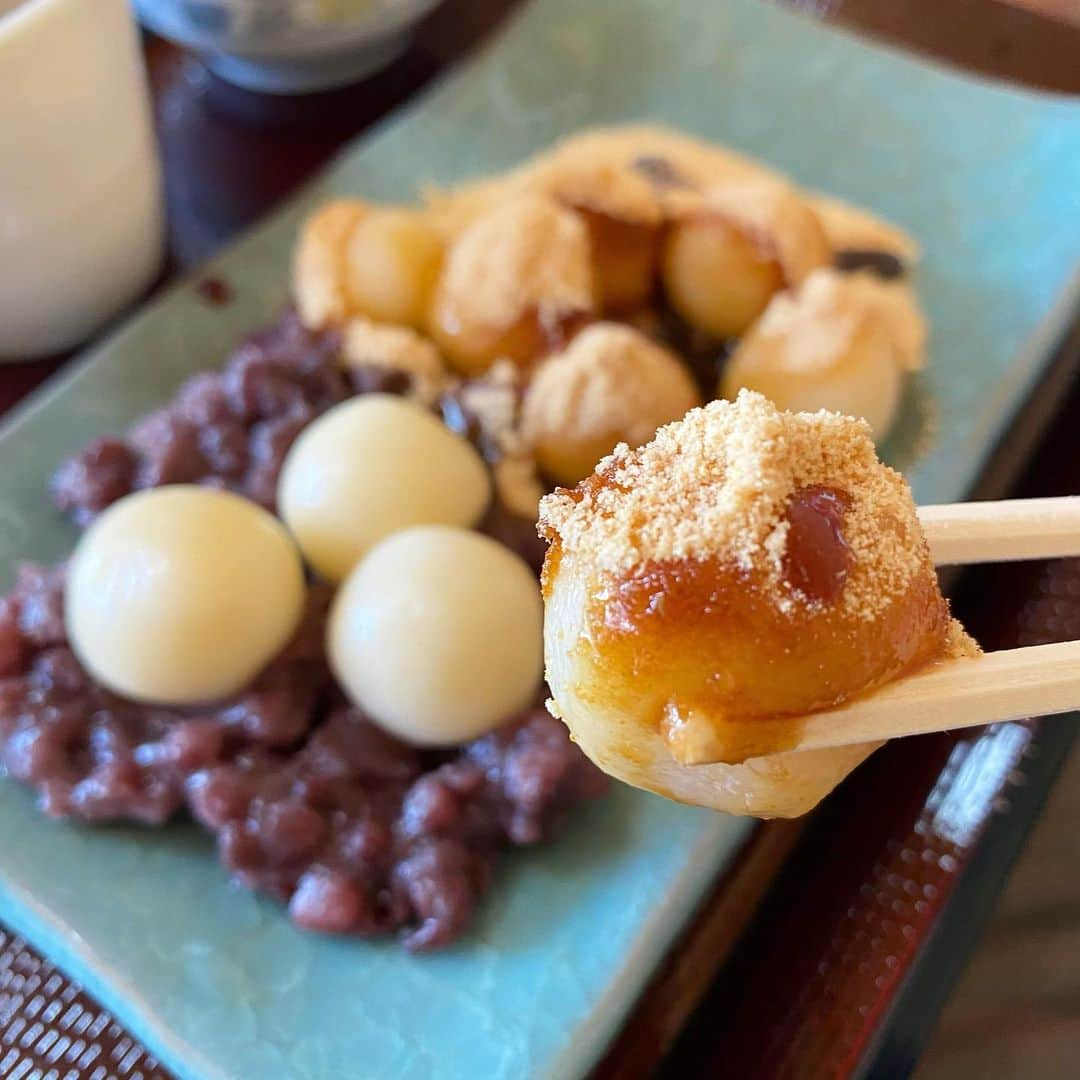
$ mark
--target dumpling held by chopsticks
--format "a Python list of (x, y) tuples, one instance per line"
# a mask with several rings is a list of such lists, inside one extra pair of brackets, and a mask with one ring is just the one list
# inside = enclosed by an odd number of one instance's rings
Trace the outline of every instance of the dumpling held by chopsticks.
[(586, 753), (609, 774), (669, 797), (740, 814), (793, 817), (812, 807), (879, 743), (785, 754), (797, 741), (798, 717), (844, 703), (943, 657), (975, 653), (978, 648), (949, 614), (906, 482), (878, 460), (867, 424), (835, 413), (784, 413), (757, 394), (742, 392), (735, 402), (715, 402), (660, 430), (653, 441), (637, 450), (620, 447), (575, 489), (558, 491), (541, 501), (541, 528), (550, 545), (544, 572), (547, 674), (555, 709)]

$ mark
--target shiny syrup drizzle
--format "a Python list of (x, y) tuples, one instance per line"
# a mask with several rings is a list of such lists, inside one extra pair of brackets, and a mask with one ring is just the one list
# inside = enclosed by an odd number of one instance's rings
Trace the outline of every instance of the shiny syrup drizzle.
[(782, 570), (787, 581), (810, 600), (828, 604), (836, 600), (843, 587), (850, 569), (852, 555), (843, 533), (843, 519), (848, 505), (845, 496), (836, 490), (820, 486), (807, 486), (793, 493), (787, 508), (787, 519), (790, 525)]

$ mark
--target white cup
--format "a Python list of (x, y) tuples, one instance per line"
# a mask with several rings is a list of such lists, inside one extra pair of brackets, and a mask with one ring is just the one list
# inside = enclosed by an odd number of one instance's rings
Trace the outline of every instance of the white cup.
[(80, 343), (148, 285), (160, 265), (163, 243), (161, 180), (139, 41), (127, 0), (0, 0), (0, 358), (17, 359), (59, 351)]

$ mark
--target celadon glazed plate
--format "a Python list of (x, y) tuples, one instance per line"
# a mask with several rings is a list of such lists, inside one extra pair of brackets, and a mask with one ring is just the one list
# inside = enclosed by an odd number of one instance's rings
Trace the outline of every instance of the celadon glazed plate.
[[(994, 87), (885, 52), (752, 0), (534, 0), (475, 59), (352, 149), (303, 196), (213, 264), (236, 290), (232, 305), (211, 309), (183, 284), (155, 302), (9, 422), (0, 439), (0, 565), (8, 583), (18, 558), (60, 558), (74, 536), (49, 505), (43, 488), (54, 466), (95, 434), (117, 430), (164, 399), (189, 372), (221, 363), (233, 339), (272, 317), (285, 297), (287, 257), (298, 220), (318, 200), (343, 192), (401, 200), (427, 181), (446, 182), (500, 168), (581, 125), (650, 118), (729, 143), (786, 169), (802, 183), (871, 206), (914, 232), (926, 249), (918, 283), (933, 325), (932, 365), (909, 394), (903, 422), (885, 452), (909, 473), (920, 501), (960, 498), (1040, 369), (1076, 297), (1075, 264), (1080, 253), (1080, 112), (1076, 104)], [(597, 1059), (654, 966), (712, 880), (749, 834), (748, 822), (683, 808), (625, 788), (582, 813), (555, 845), (508, 856), (498, 883), (465, 941), (437, 956), (409, 957), (395, 945), (305, 935), (291, 928), (281, 908), (230, 887), (207, 838), (193, 827), (84, 829), (42, 819), (24, 790), (0, 780), (0, 917), (77, 977), (183, 1080), (459, 1077), (488, 1080), (580, 1075)]]

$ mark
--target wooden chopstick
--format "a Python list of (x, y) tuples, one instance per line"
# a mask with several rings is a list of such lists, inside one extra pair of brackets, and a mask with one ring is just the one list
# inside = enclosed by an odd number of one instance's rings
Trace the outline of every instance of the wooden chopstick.
[[(818, 749), (1080, 710), (1080, 642), (1066, 642), (1007, 650), (971, 658), (945, 660), (833, 710), (811, 714), (799, 720), (792, 750)], [(948, 565), (1080, 556), (1080, 495), (1055, 498), (967, 503), (920, 507), (918, 513), (936, 565)]]
[[(717, 763), (737, 764), (767, 754), (825, 749), (1080, 710), (1080, 640), (1008, 650), (978, 656), (943, 660), (837, 708), (800, 717), (727, 724), (712, 732), (712, 743), (698, 764)], [(936, 565), (945, 565), (1080, 556), (1080, 496), (926, 506), (917, 510)]]
[(790, 737), (783, 749), (797, 751), (827, 748), (1067, 712), (1080, 708), (1080, 641), (1040, 645), (939, 662), (911, 676), (897, 680), (867, 696), (831, 710), (810, 714), (790, 723)]
[(1080, 556), (1080, 495), (1055, 498), (964, 503), (920, 507), (918, 513), (936, 565), (952, 565)]
[(690, 764), (737, 764), (774, 753), (819, 750), (1073, 711), (1080, 708), (1080, 642), (1066, 642), (1000, 651), (979, 656), (942, 660), (839, 707), (798, 717), (725, 724), (715, 730), (708, 751)]

